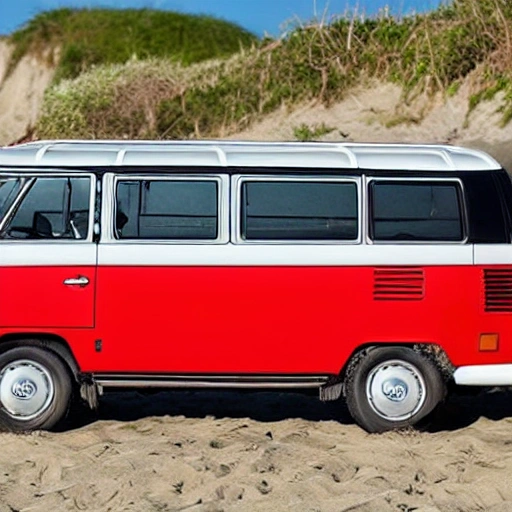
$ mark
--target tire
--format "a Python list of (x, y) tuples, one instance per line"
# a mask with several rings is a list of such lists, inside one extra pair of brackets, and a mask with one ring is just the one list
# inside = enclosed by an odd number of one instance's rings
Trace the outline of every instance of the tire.
[(408, 347), (376, 347), (355, 358), (349, 366), (345, 382), (345, 393), (348, 408), (356, 423), (370, 433), (378, 433), (413, 426), (430, 414), (443, 399), (446, 393), (445, 384), (437, 367), (433, 361)]
[(67, 413), (70, 403), (72, 391), (72, 382), (68, 369), (57, 355), (41, 348), (33, 347), (16, 347), (0, 355), (0, 429), (10, 431), (19, 432), (43, 429), (52, 429)]

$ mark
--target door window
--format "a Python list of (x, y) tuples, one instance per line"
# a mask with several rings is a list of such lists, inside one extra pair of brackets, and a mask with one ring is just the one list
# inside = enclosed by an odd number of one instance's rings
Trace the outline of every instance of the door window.
[(12, 217), (4, 228), (1, 237), (5, 239), (86, 239), (89, 231), (89, 221), (91, 182), (90, 177), (79, 177), (75, 178), (67, 177), (43, 178), (34, 178), (27, 184), (28, 189)]

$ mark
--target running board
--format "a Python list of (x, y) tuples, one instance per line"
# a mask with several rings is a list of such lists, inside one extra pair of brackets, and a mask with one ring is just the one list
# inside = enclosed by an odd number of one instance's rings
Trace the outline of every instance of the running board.
[(249, 376), (217, 375), (158, 375), (150, 374), (146, 375), (120, 374), (94, 374), (93, 378), (96, 384), (102, 388), (160, 388), (189, 389), (310, 389), (319, 388), (328, 382), (330, 376), (287, 376), (253, 375)]

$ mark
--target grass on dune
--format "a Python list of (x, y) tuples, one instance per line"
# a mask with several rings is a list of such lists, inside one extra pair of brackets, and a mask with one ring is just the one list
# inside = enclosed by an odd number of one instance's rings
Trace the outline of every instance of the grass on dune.
[(171, 58), (141, 62), (134, 60), (122, 66), (104, 66), (84, 74), (73, 81), (64, 81), (48, 92), (38, 130), (41, 137), (136, 138), (220, 137), (243, 129), (262, 116), (283, 106), (291, 107), (306, 100), (315, 99), (327, 105), (342, 98), (348, 88), (368, 78), (394, 82), (403, 87), (405, 102), (419, 95), (441, 92), (454, 95), (462, 82), (471, 78), (474, 92), (468, 110), (501, 91), (503, 124), (512, 119), (512, 3), (508, 0), (455, 0), (450, 4), (429, 13), (397, 19), (386, 15), (371, 19), (345, 17), (328, 25), (314, 23), (298, 27), (281, 39), (244, 49), (229, 59), (220, 59), (186, 69)]
[(157, 57), (170, 59), (188, 65), (209, 59), (226, 57), (252, 44), (257, 40), (254, 35), (234, 24), (208, 16), (197, 16), (165, 11), (145, 9), (136, 10), (90, 9), (75, 10), (63, 8), (38, 14), (22, 28), (11, 35), (10, 40), (15, 46), (12, 66), (27, 52), (43, 54), (50, 47), (59, 48), (60, 57), (56, 76), (56, 80), (74, 77), (96, 65), (115, 64), (123, 63), (134, 57), (141, 59)]

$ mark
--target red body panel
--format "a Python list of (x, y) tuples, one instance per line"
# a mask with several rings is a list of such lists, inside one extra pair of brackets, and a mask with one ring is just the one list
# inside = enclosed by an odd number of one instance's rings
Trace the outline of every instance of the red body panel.
[[(10, 327), (31, 328), (94, 327), (94, 306), (96, 266), (73, 266), (69, 267), (24, 266), (22, 267), (0, 267), (0, 328)], [(64, 284), (64, 280), (80, 276), (88, 277), (89, 285), (82, 288), (78, 286), (68, 286)]]
[[(96, 333), (103, 341), (104, 351), (83, 364), (91, 371), (113, 371), (221, 373), (338, 373), (354, 350), (363, 344), (389, 342), (396, 343), (425, 342), (439, 344), (444, 348), (455, 365), (512, 362), (512, 316), (505, 314), (484, 314), (482, 272), (477, 266), (425, 267), (425, 299), (416, 301), (374, 301), (374, 272), (372, 267), (102, 267), (98, 270), (97, 318)], [(478, 337), (481, 332), (500, 332), (501, 352), (484, 354), (478, 352)]]
[[(512, 362), (512, 314), (485, 313), (482, 268), (475, 266), (425, 267), (425, 296), (423, 300), (400, 301), (377, 301), (373, 299), (374, 269), (369, 267), (104, 267), (97, 268), (96, 287), (96, 320), (94, 328), (78, 329), (92, 326), (94, 287), (72, 288), (58, 286), (70, 273), (70, 268), (0, 268), (0, 305), (1, 335), (16, 332), (57, 334), (68, 341), (83, 372), (115, 372), (337, 374), (355, 350), (363, 344), (424, 342), (441, 345), (455, 366)], [(500, 348), (498, 352), (480, 353), (478, 349), (479, 333), (500, 333)], [(94, 280), (94, 268), (73, 268), (72, 277), (78, 273)], [(103, 351), (95, 352), (95, 339), (103, 340)]]

